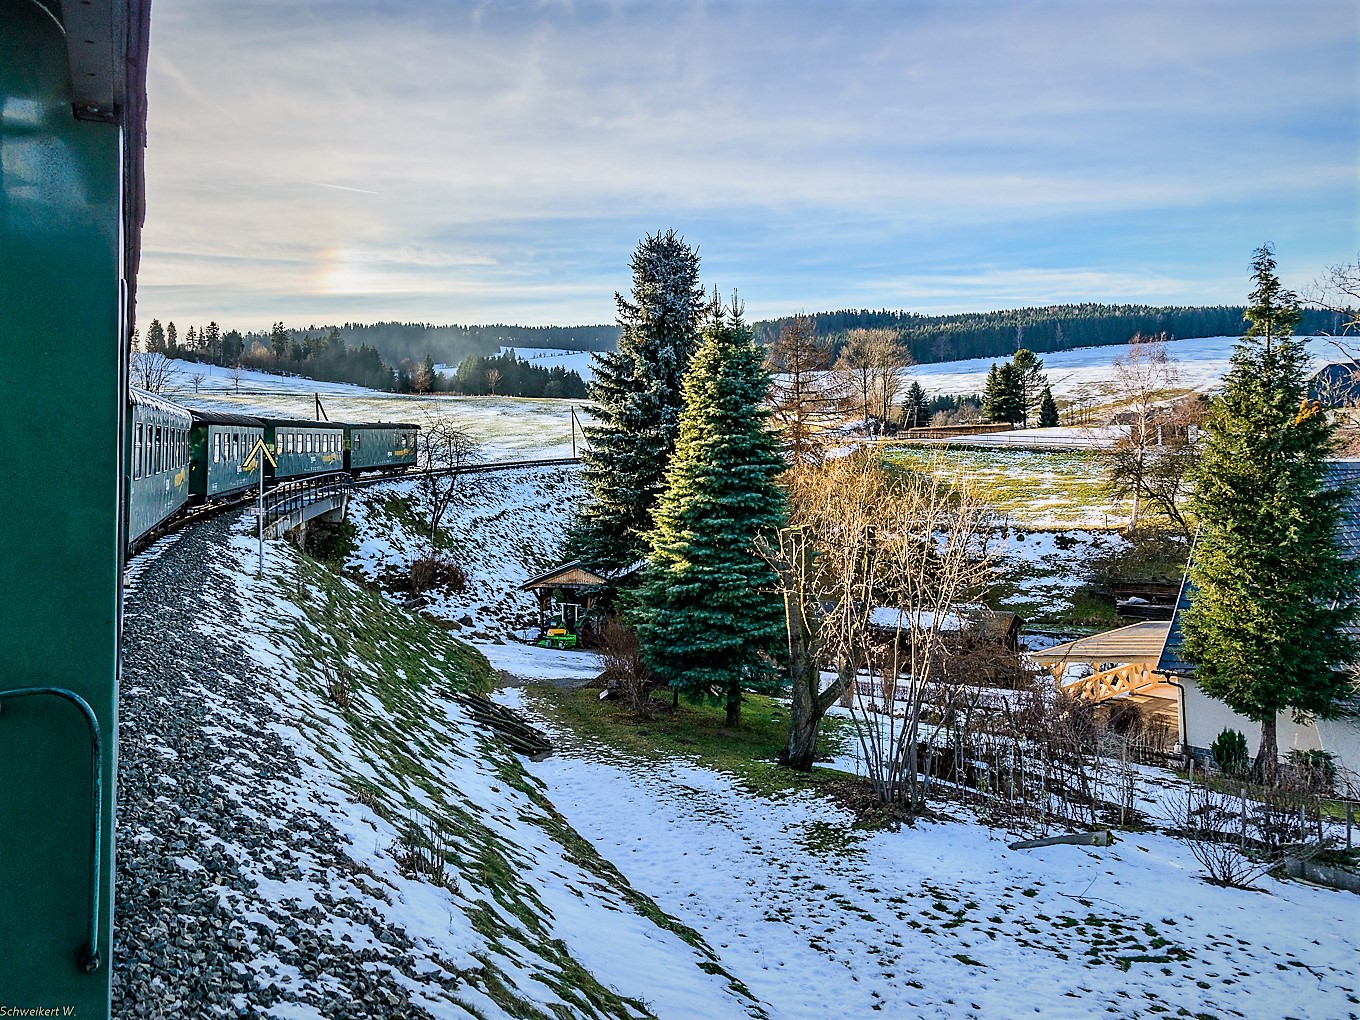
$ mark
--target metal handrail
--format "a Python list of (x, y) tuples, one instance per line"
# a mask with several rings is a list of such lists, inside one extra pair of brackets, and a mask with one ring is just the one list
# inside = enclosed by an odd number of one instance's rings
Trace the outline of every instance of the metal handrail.
[(91, 780), (91, 821), (89, 919), (87, 946), (80, 959), (80, 968), (87, 973), (95, 973), (102, 963), (98, 949), (100, 882), (100, 850), (102, 838), (102, 740), (98, 719), (90, 705), (79, 695), (66, 688), (38, 686), (0, 691), (0, 708), (6, 699), (40, 695), (60, 697), (75, 705), (83, 714), (90, 732), (92, 757)]
[(280, 484), (265, 493), (265, 527), (269, 526), (281, 519), (313, 503), (350, 493), (353, 487), (353, 480), (347, 473), (329, 473)]

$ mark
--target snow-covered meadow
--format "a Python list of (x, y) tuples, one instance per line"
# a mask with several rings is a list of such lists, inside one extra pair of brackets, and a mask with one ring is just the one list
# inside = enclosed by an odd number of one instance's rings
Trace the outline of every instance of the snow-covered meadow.
[[(1061, 403), (1079, 399), (1110, 399), (1116, 395), (1113, 366), (1115, 359), (1129, 354), (1129, 344), (1083, 348), (1040, 355), (1055, 398)], [(1225, 336), (1168, 341), (1167, 352), (1174, 363), (1181, 387), (1199, 392), (1210, 392), (1217, 388), (1230, 366), (1231, 355), (1238, 338)], [(981, 358), (910, 367), (905, 374), (907, 378), (918, 380), (929, 395), (951, 394), (964, 395), (982, 393), (990, 366), (1003, 358)], [(1329, 362), (1341, 360), (1341, 355), (1330, 338), (1314, 337), (1306, 339), (1312, 371)]]
[[(559, 753), (529, 766), (558, 811), (638, 888), (699, 933), (772, 1018), (859, 1018), (877, 1014), (907, 1017), (1261, 1016), (1346, 1017), (1360, 1012), (1360, 981), (1352, 964), (1360, 947), (1355, 908), (1348, 895), (1266, 878), (1260, 892), (1223, 889), (1204, 883), (1185, 845), (1160, 832), (1120, 833), (1113, 847), (1008, 851), (1009, 834), (985, 827), (958, 806), (944, 808), (944, 819), (895, 832), (860, 831), (847, 810), (814, 794), (757, 795), (736, 778), (682, 758), (641, 762), (563, 729), (539, 685), (579, 683), (599, 667), (593, 656), (481, 641), (478, 646), (511, 677), (496, 697), (552, 731)], [(1106, 532), (1013, 532), (1002, 554), (1033, 567), (1035, 582), (1014, 596), (1018, 600), (1057, 599), (1079, 582), (1082, 565), (1122, 541)], [(520, 521), (535, 535), (560, 522), (563, 491), (530, 471), (494, 480), (484, 509), (464, 507), (456, 524), (482, 536)], [(469, 562), (473, 594), (443, 611), (473, 611), (484, 634), (510, 621), (482, 592), (526, 576), (537, 564), (489, 549)], [(1177, 782), (1167, 773), (1143, 769), (1138, 805), (1162, 826), (1172, 822)], [(383, 542), (381, 528), (366, 526), (369, 562)]]
[[(1260, 891), (1227, 890), (1204, 883), (1184, 844), (1156, 831), (1118, 833), (1114, 846), (1008, 850), (1009, 834), (985, 827), (958, 808), (945, 808), (944, 818), (894, 832), (855, 829), (848, 810), (807, 792), (768, 798), (753, 794), (738, 779), (683, 759), (640, 762), (558, 730), (559, 754), (529, 766), (563, 815), (635, 885), (705, 936), (725, 964), (778, 1018), (858, 1020), (867, 1016), (964, 1018), (1121, 1016), (1348, 1017), (1360, 1013), (1357, 910), (1349, 895), (1266, 878)], [(1138, 805), (1164, 824), (1177, 801), (1171, 780), (1145, 769)], [(535, 715), (538, 703), (532, 687), (501, 691), (500, 699)], [(536, 716), (550, 726), (550, 711)]]

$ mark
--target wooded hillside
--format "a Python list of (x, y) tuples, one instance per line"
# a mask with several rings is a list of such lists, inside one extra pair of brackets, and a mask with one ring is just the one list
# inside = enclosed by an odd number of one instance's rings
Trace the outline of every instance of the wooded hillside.
[[(1240, 336), (1246, 328), (1243, 306), (1196, 307), (1078, 304), (935, 316), (888, 310), (850, 309), (812, 314), (819, 335), (836, 340), (855, 328), (889, 328), (897, 330), (917, 363), (924, 364), (975, 358), (1007, 358), (1021, 347), (1040, 353), (1084, 347), (1127, 343), (1134, 334), (1154, 335), (1164, 332), (1174, 339), (1214, 336)], [(1330, 311), (1307, 310), (1298, 329), (1299, 334), (1340, 333), (1346, 316)], [(755, 323), (756, 338), (767, 344), (787, 318)]]

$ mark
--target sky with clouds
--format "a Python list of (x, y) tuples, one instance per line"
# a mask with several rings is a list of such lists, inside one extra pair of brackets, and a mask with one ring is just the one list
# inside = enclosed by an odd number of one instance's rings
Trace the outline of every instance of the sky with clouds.
[(1274, 242), (1285, 283), (1303, 288), (1328, 264), (1354, 261), (1360, 241), (1360, 7), (1351, 0), (1061, 0), (590, 2), (154, 0), (149, 84), (148, 211), (139, 288), (140, 316), (248, 328), (348, 321), (593, 323), (613, 321), (613, 292), (629, 286), (628, 256), (643, 234), (673, 226), (700, 250), (706, 284), (739, 292), (752, 318), (857, 306), (944, 312), (1084, 301), (1184, 304), (1244, 302), (1253, 247)]

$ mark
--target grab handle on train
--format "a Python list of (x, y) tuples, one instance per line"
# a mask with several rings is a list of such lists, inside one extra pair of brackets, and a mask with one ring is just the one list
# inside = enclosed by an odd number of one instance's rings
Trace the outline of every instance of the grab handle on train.
[(6, 700), (32, 696), (52, 696), (62, 698), (75, 705), (84, 715), (90, 733), (92, 761), (91, 774), (91, 826), (88, 942), (80, 960), (80, 968), (89, 974), (97, 971), (102, 963), (98, 948), (99, 926), (100, 853), (102, 831), (102, 800), (103, 760), (101, 732), (98, 720), (92, 708), (81, 696), (66, 688), (37, 686), (0, 691), (0, 713)]

